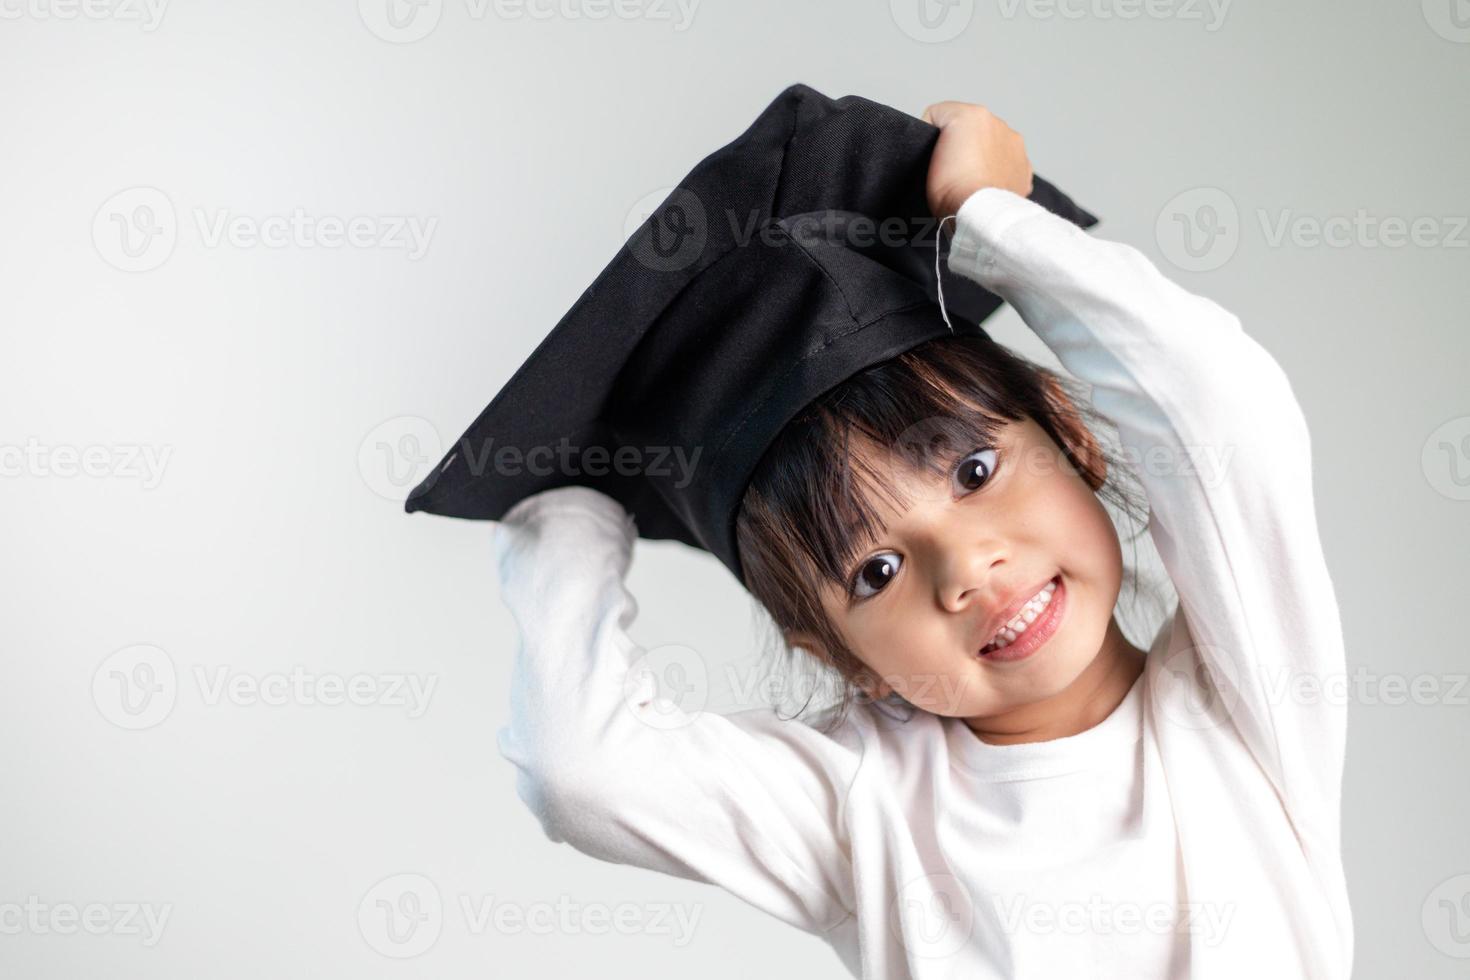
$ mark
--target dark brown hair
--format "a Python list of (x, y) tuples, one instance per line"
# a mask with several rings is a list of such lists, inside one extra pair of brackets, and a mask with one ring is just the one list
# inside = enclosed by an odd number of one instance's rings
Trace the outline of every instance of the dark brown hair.
[(869, 449), (887, 448), (880, 457), (915, 472), (946, 473), (974, 449), (990, 445), (1002, 426), (1030, 417), (1047, 433), (1093, 490), (1143, 525), (1147, 508), (1140, 492), (1123, 483), (1128, 471), (1095, 437), (1093, 427), (1107, 424), (1091, 407), (1082, 385), (1020, 357), (985, 334), (941, 337), (858, 373), (816, 400), (788, 423), (762, 457), (746, 489), (735, 525), (745, 585), (785, 638), (796, 632), (813, 635), (826, 651), (813, 654), (839, 686), (839, 700), (829, 721), (834, 726), (867, 691), (858, 683), (863, 666), (826, 615), (818, 591), (824, 579), (846, 591), (846, 571), (879, 523), (872, 502), (877, 494), (904, 506)]

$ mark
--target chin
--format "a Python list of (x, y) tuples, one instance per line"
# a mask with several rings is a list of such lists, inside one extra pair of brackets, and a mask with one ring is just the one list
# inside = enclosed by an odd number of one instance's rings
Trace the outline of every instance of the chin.
[(1004, 701), (985, 706), (987, 714), (995, 714), (1056, 696), (1073, 684), (1096, 659), (1106, 637), (1107, 621), (1095, 622), (1084, 601), (1072, 602), (1078, 595), (1069, 591), (1065, 621), (1054, 635), (1042, 646), (1021, 662), (987, 668), (989, 682)]
[(1101, 642), (1101, 634), (1095, 642), (1078, 644), (1070, 642), (1064, 650), (1052, 651), (1060, 655), (1052, 657), (1049, 663), (1038, 662), (1038, 686), (1043, 689), (1042, 697), (1051, 696), (1060, 693), (1074, 683), (1086, 670), (1096, 658)]

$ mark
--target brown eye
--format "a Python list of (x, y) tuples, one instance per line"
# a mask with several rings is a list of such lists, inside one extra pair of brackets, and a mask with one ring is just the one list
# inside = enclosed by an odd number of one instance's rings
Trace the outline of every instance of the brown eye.
[(853, 587), (854, 595), (863, 598), (873, 595), (880, 590), (895, 576), (903, 560), (896, 553), (888, 552), (875, 556), (867, 561), (859, 568), (854, 580)]
[(986, 448), (972, 453), (959, 462), (955, 471), (955, 485), (958, 492), (963, 493), (972, 492), (984, 484), (994, 472), (997, 464), (997, 454), (994, 449)]

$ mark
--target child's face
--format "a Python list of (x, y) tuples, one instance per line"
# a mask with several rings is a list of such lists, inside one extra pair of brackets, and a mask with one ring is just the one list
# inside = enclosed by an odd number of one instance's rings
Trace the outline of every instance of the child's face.
[[(1119, 634), (1109, 629), (1122, 578), (1122, 554), (1116, 531), (1098, 497), (1048, 434), (1031, 419), (1005, 425), (991, 452), (972, 454), (956, 476), (916, 473), (898, 465), (883, 467), (911, 504), (904, 510), (883, 499), (873, 501), (887, 529), (847, 569), (863, 582), (855, 600), (831, 586), (822, 597), (829, 616), (858, 658), (883, 682), (875, 694), (894, 690), (916, 706), (936, 714), (972, 719), (997, 718), (1057, 695), (1073, 682)], [(1028, 598), (1055, 576), (1061, 580), (1051, 605), (1061, 603), (1055, 631), (1029, 655), (1008, 662), (979, 654), (994, 635), (988, 629), (1013, 601)]]

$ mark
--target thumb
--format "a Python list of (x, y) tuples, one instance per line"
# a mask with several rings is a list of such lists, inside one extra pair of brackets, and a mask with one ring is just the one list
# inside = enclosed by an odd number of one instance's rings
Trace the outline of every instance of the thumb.
[(927, 122), (942, 129), (953, 114), (953, 103), (946, 101), (932, 104), (925, 109), (922, 118)]

